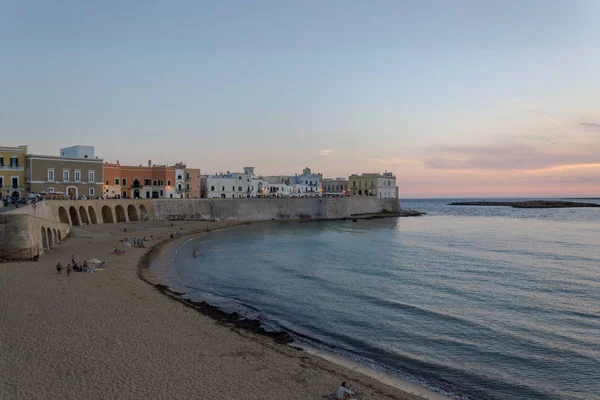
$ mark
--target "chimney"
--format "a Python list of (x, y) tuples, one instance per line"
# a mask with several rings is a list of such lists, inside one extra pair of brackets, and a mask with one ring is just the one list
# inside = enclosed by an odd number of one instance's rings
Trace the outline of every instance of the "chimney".
[(152, 165), (151, 160), (148, 160), (148, 167), (151, 167)]

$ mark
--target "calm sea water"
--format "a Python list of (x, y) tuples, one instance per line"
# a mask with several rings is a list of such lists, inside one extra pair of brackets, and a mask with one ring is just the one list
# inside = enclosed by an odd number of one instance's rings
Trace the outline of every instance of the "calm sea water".
[[(263, 320), (268, 326), (289, 330), (299, 340), (361, 362), (402, 378), (461, 399), (600, 399), (600, 209), (526, 210), (496, 207), (447, 207), (448, 200), (405, 200), (402, 207), (429, 212), (425, 217), (358, 221), (266, 223), (221, 231), (185, 242), (165, 261), (154, 264), (154, 272), (194, 299), (206, 301)], [(195, 248), (198, 258), (191, 257)]]

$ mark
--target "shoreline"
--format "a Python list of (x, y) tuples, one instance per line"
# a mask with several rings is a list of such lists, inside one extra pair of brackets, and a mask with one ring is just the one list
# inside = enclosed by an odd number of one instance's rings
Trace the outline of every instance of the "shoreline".
[[(446, 400), (450, 397), (424, 387), (393, 376), (383, 371), (379, 371), (358, 362), (325, 350), (315, 348), (306, 343), (294, 341), (291, 335), (285, 330), (268, 331), (263, 328), (259, 320), (242, 318), (236, 313), (226, 313), (218, 307), (204, 301), (199, 302), (183, 297), (187, 294), (175, 291), (164, 281), (153, 274), (150, 268), (152, 261), (170, 251), (182, 243), (190, 239), (207, 235), (216, 230), (233, 229), (246, 225), (275, 222), (301, 223), (310, 221), (269, 220), (261, 221), (247, 222), (205, 231), (193, 232), (160, 242), (144, 255), (140, 260), (137, 267), (139, 278), (153, 287), (163, 295), (217, 321), (254, 334), (263, 336), (272, 340), (278, 345), (284, 345), (310, 354), (342, 367), (359, 373), (409, 394), (415, 395), (422, 399), (433, 400)], [(400, 215), (386, 215), (382, 216), (360, 215), (358, 219), (398, 218)], [(404, 215), (404, 217), (423, 215), (419, 214)], [(352, 220), (345, 218), (339, 220)]]
[[(0, 263), (0, 315), (3, 321), (10, 321), (0, 332), (0, 350), (4, 356), (0, 368), (0, 398), (57, 398), (78, 400), (82, 398), (182, 398), (279, 400), (283, 399), (320, 399), (336, 390), (342, 380), (348, 381), (358, 391), (361, 400), (415, 400), (423, 398), (398, 389), (357, 371), (343, 367), (290, 346), (282, 346), (271, 339), (214, 320), (161, 294), (156, 288), (138, 278), (138, 265), (170, 242), (169, 235), (179, 231), (184, 236), (247, 223), (242, 221), (198, 222), (145, 221), (119, 224), (91, 225), (74, 228), (66, 240), (43, 255), (38, 262), (30, 261)], [(107, 264), (93, 273), (57, 274), (54, 264), (60, 260), (65, 266), (74, 253), (80, 261), (92, 258), (107, 260)], [(143, 248), (131, 248), (121, 256), (110, 253), (121, 238), (143, 237), (151, 234), (155, 237)]]

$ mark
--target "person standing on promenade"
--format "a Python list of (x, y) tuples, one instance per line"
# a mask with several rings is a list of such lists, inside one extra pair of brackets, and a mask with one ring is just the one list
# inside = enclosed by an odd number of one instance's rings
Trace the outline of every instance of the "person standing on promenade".
[(67, 267), (67, 276), (71, 276), (70, 275), (72, 269), (71, 264), (68, 264)]
[(60, 262), (58, 262), (56, 266), (57, 274), (61, 274), (62, 272), (63, 267), (62, 266)]

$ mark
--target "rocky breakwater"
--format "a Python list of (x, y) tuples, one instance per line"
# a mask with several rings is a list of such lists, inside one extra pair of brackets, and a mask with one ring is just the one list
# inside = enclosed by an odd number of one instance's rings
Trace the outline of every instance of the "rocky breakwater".
[(529, 201), (509, 202), (485, 201), (453, 202), (448, 204), (454, 206), (500, 206), (518, 208), (566, 208), (589, 207), (600, 207), (600, 204), (582, 202), (562, 201), (540, 200), (527, 200)]

